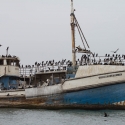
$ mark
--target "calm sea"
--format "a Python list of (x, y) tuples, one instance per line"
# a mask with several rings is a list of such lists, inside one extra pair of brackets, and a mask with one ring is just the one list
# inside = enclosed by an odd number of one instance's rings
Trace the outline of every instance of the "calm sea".
[[(0, 125), (125, 125), (125, 111), (119, 110), (121, 111), (113, 110), (105, 110), (95, 111), (77, 110), (44, 110), (40, 109), (40, 110), (19, 109), (0, 109)], [(109, 115), (108, 117), (104, 117), (104, 112), (105, 112)]]

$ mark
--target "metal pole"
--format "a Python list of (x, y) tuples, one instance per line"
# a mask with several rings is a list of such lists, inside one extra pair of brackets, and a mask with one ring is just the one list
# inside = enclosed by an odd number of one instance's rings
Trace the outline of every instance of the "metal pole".
[(72, 44), (72, 61), (74, 67), (75, 65), (76, 59), (75, 46), (75, 29), (74, 16), (74, 11), (73, 4), (73, 0), (71, 0), (71, 16), (70, 14), (71, 18), (71, 30)]

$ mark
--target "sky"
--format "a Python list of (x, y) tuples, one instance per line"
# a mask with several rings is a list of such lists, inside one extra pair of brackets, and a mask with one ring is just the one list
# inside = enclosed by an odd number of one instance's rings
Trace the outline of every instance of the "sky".
[[(63, 59), (72, 60), (72, 50), (70, 20), (71, 0), (0, 0), (0, 45), (1, 43), (0, 51), (1, 55), (6, 55), (6, 49), (9, 45), (9, 54), (18, 56), (21, 60), (20, 63), (26, 65), (33, 65), (36, 61), (39, 62), (50, 60), (54, 60), (58, 61)], [(99, 55), (112, 54), (111, 51), (114, 51), (119, 48), (118, 53), (125, 54), (125, 0), (74, 0), (75, 15), (86, 38), (92, 52), (98, 53)], [(76, 39), (76, 46), (80, 46), (83, 47), (82, 42), (76, 28), (75, 41)], [(81, 54), (77, 54), (77, 58), (80, 58)]]

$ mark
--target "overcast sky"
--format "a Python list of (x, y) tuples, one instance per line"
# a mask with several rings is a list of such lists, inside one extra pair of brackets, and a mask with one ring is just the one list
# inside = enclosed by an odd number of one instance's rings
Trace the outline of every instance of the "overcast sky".
[[(71, 42), (70, 19), (70, 0), (0, 0), (0, 42), (3, 46), (0, 49), (0, 53), (6, 55), (6, 49), (9, 45), (9, 54), (18, 56), (21, 60), (21, 64), (34, 64), (35, 61), (39, 62), (49, 60), (56, 59), (54, 60), (58, 61), (65, 58), (71, 60), (72, 56)], [(103, 55), (107, 53), (111, 53), (110, 51), (116, 50), (117, 48), (121, 49), (118, 52), (125, 55), (125, 0), (74, 0), (74, 8), (76, 9), (75, 14), (80, 25), (88, 42), (90, 48), (93, 52), (100, 53), (99, 55)], [(76, 46), (81, 45), (82, 48), (82, 43), (79, 36), (76, 31)], [(77, 58), (79, 57), (77, 54)]]

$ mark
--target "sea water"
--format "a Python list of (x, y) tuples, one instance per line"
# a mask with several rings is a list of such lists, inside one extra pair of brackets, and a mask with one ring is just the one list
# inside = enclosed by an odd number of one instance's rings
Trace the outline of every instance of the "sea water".
[[(7, 108), (9, 109), (0, 109), (0, 125), (125, 125), (125, 111), (123, 110), (96, 110), (92, 111), (88, 110), (52, 110), (34, 109), (11, 109)], [(104, 117), (104, 113), (107, 113), (108, 117)]]

